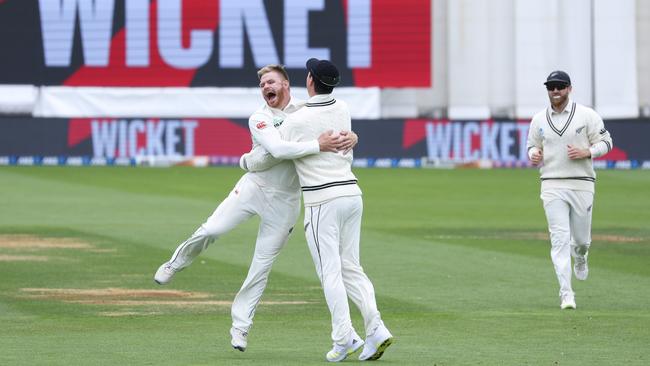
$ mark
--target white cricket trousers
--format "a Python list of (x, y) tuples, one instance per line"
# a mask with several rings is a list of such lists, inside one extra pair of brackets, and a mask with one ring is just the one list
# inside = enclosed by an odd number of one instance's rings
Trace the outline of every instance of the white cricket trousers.
[(374, 287), (360, 265), (359, 250), (361, 223), (363, 205), (361, 196), (349, 196), (336, 198), (316, 206), (306, 206), (304, 222), (306, 239), (315, 265), (317, 274), (321, 282), (328, 307), (331, 313), (332, 329), (331, 337), (335, 343), (344, 344), (348, 342), (353, 327), (351, 321), (348, 300), (348, 296), (358, 308), (363, 316), (366, 335), (372, 334), (381, 323), (381, 318), (376, 303)]
[(563, 189), (544, 190), (541, 195), (547, 219), (551, 243), (551, 257), (560, 287), (560, 296), (567, 294), (573, 295), (571, 282), (572, 276), (571, 257), (581, 256), (587, 254), (591, 241), (591, 232), (592, 210), (594, 194), (592, 192)]
[(260, 218), (260, 223), (253, 258), (246, 278), (240, 290), (234, 299), (231, 312), (234, 327), (246, 332), (251, 328), (255, 311), (266, 285), (273, 262), (287, 241), (300, 212), (300, 192), (296, 190), (290, 192), (271, 187), (260, 187), (246, 173), (237, 183), (226, 199), (222, 201), (210, 217), (194, 232), (192, 236), (178, 246), (170, 260), (171, 266), (178, 270), (188, 267), (196, 257), (209, 246), (212, 241), (231, 230), (244, 221), (257, 214)]

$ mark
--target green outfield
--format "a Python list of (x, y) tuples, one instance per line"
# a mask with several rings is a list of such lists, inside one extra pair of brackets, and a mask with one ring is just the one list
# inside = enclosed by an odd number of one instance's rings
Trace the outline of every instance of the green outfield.
[[(252, 254), (258, 219), (253, 219), (216, 241), (191, 267), (177, 275), (169, 286), (156, 286), (151, 278), (159, 265), (209, 215), (242, 174), (236, 168), (1, 167), (0, 178), (0, 365), (325, 365), (325, 354), (331, 347), (329, 314), (301, 230), (296, 231), (277, 261), (250, 334), (248, 351), (241, 353), (230, 348), (230, 303), (243, 280)], [(578, 310), (561, 312), (535, 170), (449, 170), (357, 169), (365, 205), (362, 238), (362, 264), (375, 286), (379, 308), (396, 341), (378, 363), (389, 365), (649, 365), (650, 357), (650, 171), (599, 171), (594, 212), (594, 237), (590, 259), (590, 278), (574, 285)], [(355, 327), (364, 335), (358, 312), (353, 309)], [(354, 356), (345, 363), (360, 363)]]

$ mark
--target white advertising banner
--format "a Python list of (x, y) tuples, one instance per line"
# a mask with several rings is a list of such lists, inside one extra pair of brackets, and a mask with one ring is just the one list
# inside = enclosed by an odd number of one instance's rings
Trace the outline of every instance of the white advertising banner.
[(36, 103), (38, 95), (38, 89), (31, 85), (0, 85), (0, 114), (31, 114)]
[[(264, 103), (259, 90), (255, 88), (122, 88), (97, 87), (42, 87), (39, 100), (34, 111), (35, 117), (140, 117), (153, 116), (161, 118), (188, 117), (227, 118), (247, 118)], [(343, 87), (335, 89), (334, 96), (343, 100), (349, 105), (352, 118), (361, 119), (378, 119), (380, 115), (380, 88), (361, 88)], [(308, 99), (306, 88), (292, 88), (292, 96), (302, 99)]]

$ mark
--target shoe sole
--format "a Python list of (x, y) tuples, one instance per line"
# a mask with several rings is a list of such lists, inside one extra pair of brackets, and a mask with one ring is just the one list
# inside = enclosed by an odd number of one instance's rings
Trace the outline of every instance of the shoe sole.
[(388, 338), (378, 346), (377, 351), (371, 356), (366, 360), (368, 360), (372, 361), (377, 360), (382, 357), (382, 356), (387, 348), (391, 345), (393, 340), (392, 338)]

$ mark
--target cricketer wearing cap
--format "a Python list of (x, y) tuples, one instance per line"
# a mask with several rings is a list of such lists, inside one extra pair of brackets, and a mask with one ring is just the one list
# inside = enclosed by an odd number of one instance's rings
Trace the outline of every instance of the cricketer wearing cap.
[[(283, 161), (266, 171), (245, 173), (230, 193), (207, 220), (186, 240), (177, 247), (170, 260), (162, 264), (153, 278), (159, 284), (167, 284), (177, 272), (189, 266), (192, 262), (212, 241), (231, 230), (239, 224), (256, 214), (260, 217), (259, 229), (253, 258), (246, 278), (232, 305), (233, 328), (231, 328), (232, 346), (243, 352), (247, 345), (247, 337), (255, 311), (265, 287), (273, 262), (286, 242), (299, 214), (300, 208), (300, 186), (292, 161)], [(334, 137), (330, 131), (308, 141), (291, 143), (276, 147), (270, 145), (277, 127), (282, 124), (288, 113), (293, 113), (304, 106), (304, 102), (291, 98), (287, 73), (281, 65), (268, 65), (258, 71), (260, 91), (266, 103), (249, 118), (249, 128), (252, 135), (253, 147), (262, 146), (272, 149), (279, 154), (290, 154), (294, 156), (303, 156), (324, 151), (336, 151), (340, 149), (349, 149), (356, 141), (356, 135), (343, 133)]]
[[(362, 193), (351, 170), (352, 152), (347, 152), (315, 154), (296, 158), (294, 162), (300, 180), (305, 208), (304, 228), (307, 241), (325, 296), (331, 314), (333, 347), (326, 355), (328, 361), (336, 362), (341, 361), (364, 345), (360, 360), (375, 360), (381, 357), (392, 341), (392, 335), (384, 325), (377, 307), (373, 285), (361, 267), (359, 250), (361, 221), (363, 208)], [(311, 59), (307, 63), (308, 72), (306, 86), (310, 97), (304, 108), (289, 116), (279, 130), (283, 138), (290, 141), (308, 141), (328, 130), (351, 130), (351, 119), (347, 105), (330, 94), (339, 81), (339, 72), (330, 61)], [(272, 164), (278, 156), (271, 151), (269, 155), (259, 148), (243, 157), (249, 170), (263, 169)], [(348, 295), (359, 309), (363, 317), (366, 335), (365, 345), (352, 326), (348, 301)]]
[(596, 175), (592, 165), (592, 160), (609, 152), (612, 148), (612, 140), (601, 118), (594, 110), (572, 101), (569, 97), (572, 87), (569, 75), (563, 71), (553, 71), (547, 78), (545, 83), (551, 105), (535, 115), (531, 122), (527, 142), (529, 158), (534, 165), (541, 165), (541, 195), (547, 220), (551, 243), (551, 257), (560, 287), (560, 309), (576, 309), (574, 293), (572, 287), (571, 256), (574, 260), (573, 272), (578, 280), (585, 280), (588, 275), (587, 257), (591, 242), (591, 224)]

